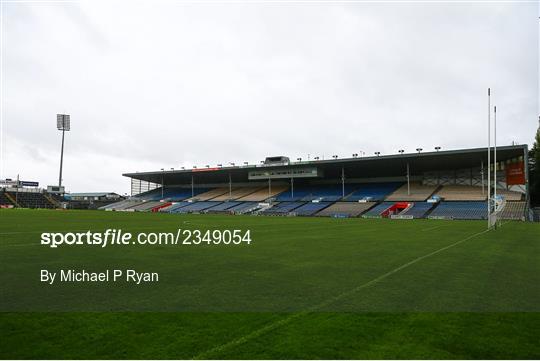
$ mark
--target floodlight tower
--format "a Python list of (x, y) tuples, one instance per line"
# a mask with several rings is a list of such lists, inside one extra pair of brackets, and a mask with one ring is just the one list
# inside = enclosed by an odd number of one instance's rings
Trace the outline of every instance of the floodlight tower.
[(70, 115), (64, 114), (57, 114), (57, 129), (62, 131), (61, 155), (60, 161), (59, 182), (59, 189), (62, 185), (62, 176), (63, 163), (64, 141), (65, 132), (70, 130)]

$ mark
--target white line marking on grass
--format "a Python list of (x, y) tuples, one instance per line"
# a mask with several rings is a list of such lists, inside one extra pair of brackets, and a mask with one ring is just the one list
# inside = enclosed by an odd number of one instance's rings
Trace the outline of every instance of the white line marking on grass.
[(345, 298), (361, 290), (379, 282), (388, 277), (427, 258), (435, 255), (458, 245), (466, 241), (490, 231), (488, 228), (486, 230), (476, 233), (449, 245), (419, 257), (373, 279), (350, 290), (330, 298), (322, 303), (315, 305), (303, 311), (296, 313), (272, 323), (252, 332), (233, 340), (205, 351), (193, 357), (193, 359), (210, 359), (211, 355), (242, 344), (248, 341), (256, 338), (266, 333), (282, 326), (290, 323), (296, 319), (305, 315), (312, 313), (325, 307), (335, 302)]

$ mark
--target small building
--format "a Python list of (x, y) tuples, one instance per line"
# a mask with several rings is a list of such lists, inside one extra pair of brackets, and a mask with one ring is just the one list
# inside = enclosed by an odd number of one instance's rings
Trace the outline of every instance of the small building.
[(69, 200), (76, 201), (101, 201), (118, 200), (124, 197), (116, 193), (112, 192), (87, 192), (83, 193), (69, 193), (65, 194), (65, 198)]

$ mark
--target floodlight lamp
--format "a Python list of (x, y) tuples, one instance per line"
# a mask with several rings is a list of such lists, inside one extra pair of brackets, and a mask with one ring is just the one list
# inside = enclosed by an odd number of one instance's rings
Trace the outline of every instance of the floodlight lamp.
[(421, 148), (416, 148), (416, 150), (419, 154), (423, 149)]
[(66, 131), (70, 131), (70, 115), (64, 114), (57, 114), (57, 129), (59, 130)]

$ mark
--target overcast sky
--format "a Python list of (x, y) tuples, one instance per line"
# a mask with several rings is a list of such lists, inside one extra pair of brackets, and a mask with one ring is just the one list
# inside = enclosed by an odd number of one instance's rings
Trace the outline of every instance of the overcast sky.
[(0, 177), (39, 181), (42, 186), (57, 184), (61, 135), (56, 129), (56, 113), (71, 113), (72, 129), (66, 136), (63, 180), (68, 191), (104, 191), (129, 192), (129, 179), (121, 176), (124, 172), (243, 161), (256, 162), (270, 155), (285, 155), (295, 159), (336, 154), (342, 157), (361, 152), (389, 154), (421, 147), (431, 151), (435, 145), (447, 149), (486, 146), (487, 87), (493, 87), (493, 103), (498, 106), (499, 144), (531, 143), (538, 124), (539, 102), (538, 77), (538, 3), (461, 3), (333, 3), (191, 3), (168, 1), (92, 1), (72, 3), (3, 3), (3, 118)]

